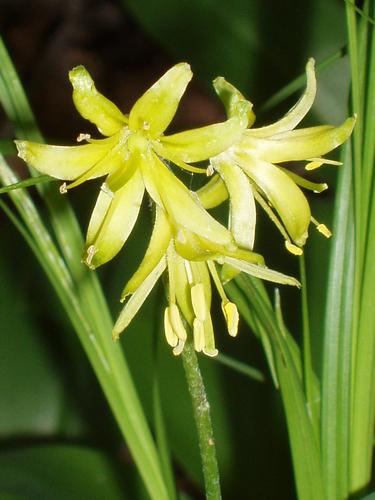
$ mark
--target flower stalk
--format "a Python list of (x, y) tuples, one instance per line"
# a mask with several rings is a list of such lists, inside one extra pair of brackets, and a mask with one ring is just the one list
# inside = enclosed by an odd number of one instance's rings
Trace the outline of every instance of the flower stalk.
[(221, 496), (219, 472), (216, 454), (216, 449), (211, 418), (210, 411), (210, 405), (208, 401), (205, 388), (196, 353), (192, 342), (188, 340), (181, 354), (182, 359), (189, 391), (191, 398), (198, 437), (206, 494), (207, 500), (220, 500)]

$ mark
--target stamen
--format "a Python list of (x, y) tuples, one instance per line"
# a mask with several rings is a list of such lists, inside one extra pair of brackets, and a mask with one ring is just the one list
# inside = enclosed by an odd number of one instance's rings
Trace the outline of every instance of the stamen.
[(294, 255), (295, 255), (299, 256), (303, 254), (303, 250), (299, 247), (293, 244), (290, 240), (286, 240), (285, 242), (285, 246), (288, 251)]
[(68, 192), (67, 187), (67, 183), (65, 182), (60, 186), (59, 190), (61, 194), (66, 194)]
[(197, 318), (195, 318), (193, 324), (194, 346), (194, 347), (197, 352), (201, 352), (203, 350), (204, 346), (204, 326), (202, 322)]
[(185, 342), (180, 339), (179, 338), (177, 346), (173, 348), (173, 351), (172, 351), (175, 356), (177, 356), (181, 354), (184, 348)]
[(238, 331), (239, 315), (237, 307), (234, 303), (228, 301), (227, 303), (222, 302), (221, 306), (226, 320), (229, 335), (236, 338)]
[(169, 307), (169, 318), (174, 331), (175, 335), (177, 335), (178, 339), (183, 341), (185, 342), (187, 338), (187, 333), (184, 326), (183, 322), (181, 318), (180, 312), (178, 307), (175, 303), (171, 303)]
[(166, 307), (164, 311), (164, 330), (166, 339), (168, 343), (171, 347), (176, 347), (178, 344), (178, 337), (175, 333), (172, 324), (170, 316), (170, 308)]
[(191, 299), (194, 313), (197, 319), (204, 322), (206, 318), (207, 306), (204, 291), (204, 287), (203, 283), (198, 283), (191, 287)]
[(76, 140), (78, 143), (84, 141), (89, 141), (91, 139), (91, 135), (87, 133), (80, 133), (77, 138)]
[(90, 269), (94, 269), (94, 267), (92, 264), (92, 260), (94, 256), (98, 251), (98, 247), (97, 249), (94, 245), (91, 245), (87, 248), (86, 253), (86, 259), (85, 257), (84, 262)]
[(316, 227), (318, 231), (322, 234), (327, 238), (330, 238), (332, 235), (331, 231), (328, 229), (326, 225), (318, 222), (315, 218), (311, 217), (311, 220)]
[(310, 163), (307, 163), (304, 169), (310, 171), (318, 168), (324, 164), (339, 166), (342, 165), (342, 162), (334, 160), (331, 160), (323, 158), (311, 158), (306, 160)]

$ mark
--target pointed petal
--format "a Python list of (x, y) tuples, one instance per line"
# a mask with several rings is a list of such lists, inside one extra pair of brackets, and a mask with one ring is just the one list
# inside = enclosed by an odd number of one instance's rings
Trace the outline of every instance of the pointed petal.
[(222, 245), (231, 249), (235, 247), (231, 233), (222, 225), (215, 220), (202, 206), (199, 201), (198, 197), (188, 190), (184, 184), (154, 155), (153, 156), (153, 165), (145, 161), (141, 171), (146, 172), (151, 184), (153, 185), (153, 192), (157, 193), (158, 198), (154, 199), (155, 203), (161, 202), (174, 229), (178, 231), (179, 227), (185, 228), (190, 231), (216, 244)]
[(230, 206), (228, 228), (232, 233), (237, 244), (241, 247), (252, 250), (254, 244), (256, 220), (256, 213), (255, 202), (252, 187), (247, 177), (240, 167), (234, 164), (230, 164), (224, 161), (217, 161), (212, 163), (215, 169), (220, 175), (224, 182), (228, 190)]
[(225, 257), (225, 262), (236, 268), (241, 271), (251, 275), (268, 281), (282, 284), (286, 284), (295, 286), (300, 287), (300, 283), (295, 278), (285, 275), (284, 274), (270, 269), (264, 266), (253, 264), (235, 259), (231, 257)]
[(220, 176), (216, 175), (209, 180), (206, 184), (196, 191), (198, 197), (203, 206), (207, 209), (213, 208), (219, 205), (225, 201), (228, 197), (228, 192), (226, 187)]
[(94, 209), (91, 216), (87, 232), (86, 241), (92, 243), (95, 239), (98, 233), (103, 222), (114, 197), (114, 193), (109, 190), (108, 189), (105, 183), (103, 183), (100, 190)]
[(54, 146), (27, 141), (15, 141), (18, 151), (19, 157), (36, 169), (41, 172), (61, 180), (72, 180), (77, 178), (89, 169), (106, 155), (110, 147), (107, 143), (103, 144), (99, 143), (68, 147), (69, 146)]
[[(126, 185), (115, 194), (113, 199), (108, 208), (105, 212), (103, 220), (94, 238), (88, 239), (86, 243), (88, 255), (86, 262), (91, 268), (95, 268), (112, 259), (120, 250), (129, 236), (133, 228), (138, 216), (144, 191), (144, 186), (140, 172), (136, 172)], [(98, 226), (97, 219), (92, 226)], [(90, 230), (90, 237), (94, 231)]]
[(268, 126), (252, 129), (252, 133), (254, 137), (267, 137), (282, 132), (294, 129), (301, 121), (310, 109), (314, 101), (316, 93), (315, 63), (314, 59), (310, 58), (306, 66), (306, 74), (307, 80), (305, 92), (300, 99), (289, 111), (285, 116), (278, 121)]
[(242, 94), (233, 85), (228, 82), (222, 77), (217, 77), (213, 82), (214, 89), (219, 97), (223, 103), (228, 117), (230, 118), (237, 115), (239, 111), (239, 107), (238, 104), (242, 102), (246, 102), (247, 110), (244, 114), (246, 121), (246, 127), (251, 127), (255, 120), (255, 115), (252, 109), (253, 107), (252, 103), (246, 100)]
[(157, 206), (156, 209), (156, 216), (154, 226), (148, 247), (142, 261), (135, 272), (126, 285), (121, 296), (121, 302), (125, 299), (128, 294), (132, 294), (141, 284), (157, 265), (158, 263), (166, 252), (172, 236), (169, 224), (163, 210)]
[[(89, 180), (95, 179), (109, 174), (109, 181), (106, 179), (106, 184), (109, 189), (114, 192), (121, 188), (126, 182), (118, 182), (118, 177), (121, 181), (124, 177), (128, 179), (134, 172), (134, 169), (128, 167), (132, 162), (125, 159), (127, 154), (125, 145), (120, 144), (112, 149), (100, 160), (73, 182), (67, 185), (65, 189), (72, 189)], [(116, 182), (113, 182), (113, 177), (115, 176)]]
[(303, 193), (288, 175), (270, 163), (241, 156), (240, 165), (246, 173), (263, 192), (279, 215), (287, 231), (294, 242), (298, 245), (303, 245), (307, 237), (308, 227), (310, 223), (311, 215), (309, 205)]
[(118, 339), (122, 331), (128, 326), (143, 304), (147, 298), (166, 267), (166, 260), (164, 256), (158, 264), (142, 283), (139, 287), (126, 303), (119, 316), (114, 326), (112, 334), (114, 339)]
[(114, 134), (127, 124), (127, 119), (117, 107), (117, 106), (97, 91), (94, 83), (88, 71), (83, 66), (79, 66), (72, 69), (69, 73), (69, 78), (73, 88), (73, 100), (76, 107), (81, 116), (96, 125), (99, 131), (104, 135), (110, 136)]
[(355, 122), (355, 118), (351, 117), (338, 127), (312, 127), (308, 129), (302, 129), (305, 133), (301, 136), (301, 130), (292, 131), (279, 138), (264, 139), (252, 137), (248, 134), (244, 140), (243, 145), (244, 148), (256, 151), (256, 155), (266, 161), (274, 163), (303, 160), (314, 157), (323, 155), (345, 142), (352, 132)]
[(187, 63), (181, 63), (174, 66), (168, 71), (149, 89), (144, 94), (134, 105), (129, 115), (129, 127), (133, 130), (143, 130), (148, 131), (150, 137), (155, 138), (161, 135), (171, 122), (177, 110), (181, 98), (188, 84), (192, 77), (192, 73), (190, 67)]
[(236, 116), (224, 122), (186, 131), (163, 137), (160, 140), (160, 146), (156, 145), (155, 149), (159, 156), (166, 158), (172, 161), (176, 158), (186, 162), (196, 162), (205, 160), (217, 155), (226, 150), (239, 140), (244, 130), (244, 121)]

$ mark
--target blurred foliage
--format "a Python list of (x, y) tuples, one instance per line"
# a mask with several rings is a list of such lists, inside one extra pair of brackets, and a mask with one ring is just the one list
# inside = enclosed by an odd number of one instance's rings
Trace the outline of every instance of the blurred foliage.
[[(33, 257), (2, 214), (0, 256), (0, 315), (1, 319), (0, 360), (0, 497), (10, 499), (140, 498), (144, 497), (94, 376), (46, 280)], [(219, 73), (235, 84), (254, 104), (261, 123), (286, 111), (289, 101), (264, 116), (257, 111), (270, 95), (302, 72), (307, 58), (314, 55), (319, 62), (345, 45), (344, 3), (337, 0), (284, 1), (232, 0), (229, 5), (225, 0), (123, 0), (123, 17), (132, 19), (155, 43), (156, 50), (163, 50), (172, 59), (190, 61), (195, 75), (210, 94), (210, 81)], [(200, 359), (212, 409), (224, 498), (248, 498), (250, 489), (252, 498), (291, 498), (295, 495), (286, 430), (279, 394), (274, 390), (260, 346), (244, 324), (236, 341), (227, 338), (218, 314), (217, 325), (219, 350), (260, 369), (268, 375), (265, 384), (253, 381), (209, 359)], [(122, 342), (149, 421), (153, 419), (152, 389), (153, 371), (157, 368), (168, 439), (171, 447), (179, 488), (200, 499), (198, 488), (202, 481), (196, 436), (191, 408), (180, 360), (173, 357), (162, 337), (155, 350), (155, 325), (160, 298), (154, 294), (143, 311), (124, 335)], [(348, 73), (346, 60), (340, 60), (318, 77), (318, 97), (311, 120), (338, 122), (347, 113)], [(141, 222), (124, 252), (99, 274), (114, 314), (118, 312), (117, 299), (123, 285), (142, 255), (150, 226), (149, 222)], [(257, 249), (270, 248), (269, 264), (285, 272), (297, 272), (295, 261), (287, 255), (269, 223), (260, 219)], [(313, 337), (319, 345), (319, 318), (321, 314), (322, 273), (312, 273), (309, 285)], [(298, 333), (300, 327), (298, 291), (283, 291), (283, 304), (291, 330)], [(325, 270), (327, 241), (312, 233), (307, 254), (307, 267), (316, 268), (316, 260)], [(334, 189), (334, 173), (330, 192), (320, 196), (313, 208), (321, 220), (330, 223)], [(75, 192), (71, 197), (84, 227), (87, 223), (87, 206), (93, 202)], [(150, 220), (146, 204), (143, 209), (142, 221)], [(79, 446), (82, 442), (89, 443), (90, 449)], [(149, 62), (137, 61), (138, 66)]]

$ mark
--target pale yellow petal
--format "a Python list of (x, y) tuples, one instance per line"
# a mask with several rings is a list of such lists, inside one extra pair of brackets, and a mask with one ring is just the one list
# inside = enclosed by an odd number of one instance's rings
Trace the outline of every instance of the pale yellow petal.
[(142, 283), (132, 296), (129, 299), (123, 308), (114, 326), (112, 334), (114, 339), (117, 339), (123, 330), (128, 326), (143, 304), (151, 292), (156, 283), (166, 268), (166, 260), (164, 256), (158, 264)]
[[(123, 188), (116, 192), (104, 216), (103, 222), (100, 226), (98, 231), (93, 239), (87, 240), (87, 249), (89, 249), (89, 261), (85, 261), (91, 268), (95, 268), (109, 261), (119, 252), (129, 236), (133, 228), (138, 216), (144, 191), (144, 186), (140, 172), (136, 172), (133, 176)], [(90, 232), (90, 235), (94, 232)]]
[(234, 163), (229, 163), (225, 161), (214, 161), (213, 165), (215, 169), (220, 175), (224, 182), (228, 191), (229, 197), (229, 222), (228, 227), (232, 233), (237, 244), (241, 247), (252, 250), (254, 244), (256, 220), (256, 210), (253, 189), (248, 178), (244, 173), (241, 168)]
[(303, 193), (288, 175), (270, 163), (258, 160), (242, 155), (239, 159), (241, 166), (246, 173), (262, 191), (277, 212), (292, 240), (298, 245), (303, 245), (307, 237), (307, 232), (311, 217), (310, 207)]
[(174, 66), (168, 71), (140, 97), (131, 110), (129, 117), (129, 126), (132, 130), (137, 131), (141, 130), (148, 133), (150, 137), (155, 138), (161, 135), (170, 123), (176, 112), (181, 98), (188, 84), (192, 77), (192, 73), (190, 67), (187, 63), (181, 63)]
[(237, 117), (233, 117), (224, 122), (182, 132), (160, 138), (160, 146), (155, 145), (156, 150), (159, 155), (172, 161), (174, 157), (185, 162), (196, 162), (206, 160), (221, 153), (229, 148), (239, 140), (245, 128), (242, 120)]
[(289, 132), (280, 138), (276, 136), (268, 139), (254, 137), (247, 134), (242, 144), (243, 149), (254, 152), (256, 156), (266, 161), (274, 163), (303, 160), (313, 157), (323, 155), (334, 149), (346, 141), (352, 132), (355, 122), (355, 118), (351, 117), (338, 127), (312, 127), (308, 129), (303, 129), (304, 134), (299, 130)]
[(95, 124), (100, 132), (104, 135), (110, 136), (114, 134), (127, 124), (127, 120), (115, 104), (98, 92), (92, 79), (88, 71), (83, 66), (79, 66), (69, 71), (69, 78), (73, 88), (73, 100), (76, 107), (81, 116), (86, 119)]
[(306, 66), (306, 74), (307, 80), (305, 92), (299, 100), (289, 111), (285, 116), (278, 121), (270, 125), (258, 128), (255, 128), (251, 130), (253, 137), (268, 137), (278, 133), (294, 129), (301, 121), (310, 109), (314, 101), (316, 93), (315, 63), (314, 59), (310, 58)]
[(121, 296), (121, 300), (124, 300), (127, 295), (135, 292), (135, 291), (152, 271), (156, 266), (166, 252), (172, 236), (169, 224), (163, 211), (160, 207), (156, 207), (156, 214), (154, 226), (147, 250), (140, 264), (135, 272), (126, 285)]
[(19, 157), (40, 172), (62, 180), (74, 180), (83, 174), (91, 168), (98, 162), (105, 157), (110, 148), (108, 143), (103, 144), (99, 142), (95, 143), (69, 147), (70, 146), (58, 146), (42, 144), (28, 141), (15, 141), (18, 151)]

